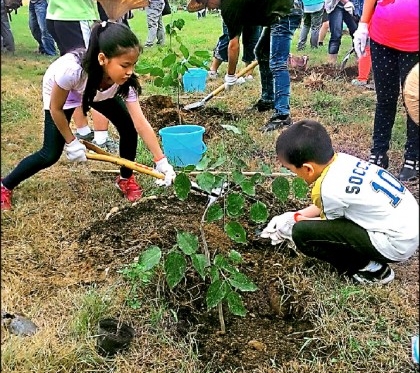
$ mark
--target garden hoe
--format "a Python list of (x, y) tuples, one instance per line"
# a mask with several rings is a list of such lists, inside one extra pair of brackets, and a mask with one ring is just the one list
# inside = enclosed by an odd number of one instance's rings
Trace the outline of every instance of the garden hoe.
[[(88, 159), (107, 162), (111, 163), (128, 168), (137, 172), (149, 175), (161, 180), (165, 180), (165, 175), (155, 170), (151, 167), (132, 161), (114, 155), (89, 142), (84, 140), (80, 140), (86, 147), (89, 150), (93, 151), (95, 153), (89, 152), (86, 153), (86, 158)], [(219, 197), (223, 194), (224, 190), (223, 189), (215, 191), (210, 192), (210, 193), (200, 188), (195, 182), (191, 181), (191, 189), (206, 195), (210, 198), (215, 198)]]
[[(183, 109), (188, 111), (198, 109), (203, 107), (206, 103), (208, 101), (215, 96), (226, 89), (226, 88), (225, 84), (223, 84), (213, 91), (200, 101), (189, 104), (184, 106)], [(244, 75), (248, 72), (255, 68), (258, 64), (258, 61), (254, 61), (243, 69), (239, 71), (236, 75), (238, 78)]]
[(342, 61), (340, 65), (340, 72), (343, 72), (348, 61), (350, 57), (355, 51), (354, 47), (352, 47), (346, 54)]

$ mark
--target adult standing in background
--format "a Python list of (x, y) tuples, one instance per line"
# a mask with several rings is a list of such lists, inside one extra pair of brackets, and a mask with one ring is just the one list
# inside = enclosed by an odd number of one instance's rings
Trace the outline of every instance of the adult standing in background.
[(15, 44), (14, 39), (10, 25), (9, 21), (9, 17), (7, 12), (5, 6), (4, 0), (1, 0), (1, 51), (4, 52), (10, 52), (14, 53), (15, 49)]
[(358, 27), (354, 16), (355, 7), (352, 1), (348, 0), (325, 0), (325, 9), (328, 15), (330, 33), (330, 37), (328, 49), (328, 63), (335, 66), (337, 62), (338, 53), (340, 48), (343, 31), (343, 22), (347, 25), (351, 38)]
[(311, 48), (318, 48), (319, 34), (320, 29), (323, 22), (324, 4), (324, 0), (303, 0), (304, 7), (303, 24), (300, 34), (298, 43), (297, 48), (298, 51), (304, 50), (308, 35), (311, 30), (310, 42)]
[[(360, 58), (365, 52), (368, 38), (370, 38), (372, 64), (377, 100), (375, 111), (373, 134), (372, 138), (373, 144), (369, 161), (387, 169), (389, 160), (387, 152), (389, 150), (393, 126), (395, 121), (400, 90), (412, 68), (419, 62), (419, 0), (365, 0), (361, 17), (357, 30), (354, 35), (354, 45), (356, 53)], [(419, 127), (407, 113), (406, 118), (407, 129), (404, 156), (404, 162), (398, 177), (402, 181), (414, 180), (418, 178), (419, 170)]]
[[(57, 43), (61, 56), (77, 48), (87, 48), (93, 24), (100, 19), (97, 7), (97, 2), (92, 0), (48, 0), (47, 15), (47, 27), (49, 32)], [(98, 112), (91, 108), (94, 131), (92, 132), (88, 124), (88, 119), (79, 106), (74, 112), (73, 118), (76, 128), (76, 138), (84, 140), (91, 141), (105, 150), (114, 153), (118, 152), (118, 144), (109, 137), (108, 130), (109, 120)]]
[(165, 44), (165, 28), (163, 23), (163, 19), (162, 12), (165, 6), (165, 0), (150, 0), (149, 5), (146, 9), (147, 24), (148, 30), (148, 35), (144, 47), (152, 47), (156, 40), (156, 44), (161, 45)]
[(30, 0), (29, 5), (29, 27), (32, 35), (38, 44), (38, 52), (41, 54), (52, 56), (56, 55), (56, 51), (54, 39), (50, 34), (47, 29), (46, 22), (46, 14), (48, 5), (47, 0)]

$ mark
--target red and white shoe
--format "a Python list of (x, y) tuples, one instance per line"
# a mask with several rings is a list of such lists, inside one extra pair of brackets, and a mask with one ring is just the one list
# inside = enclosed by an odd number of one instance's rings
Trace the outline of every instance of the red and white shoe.
[(3, 211), (7, 211), (12, 209), (12, 195), (13, 191), (8, 189), (1, 184), (1, 210)]
[(127, 179), (123, 179), (119, 176), (117, 177), (116, 182), (116, 186), (130, 202), (134, 202), (138, 200), (142, 197), (143, 192), (141, 188), (137, 183), (134, 177), (134, 174)]

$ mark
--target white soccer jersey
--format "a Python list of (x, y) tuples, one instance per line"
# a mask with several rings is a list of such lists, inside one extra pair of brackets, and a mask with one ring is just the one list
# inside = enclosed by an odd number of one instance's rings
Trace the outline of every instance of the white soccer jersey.
[(325, 219), (335, 219), (343, 217), (352, 221), (367, 230), (373, 245), (384, 257), (397, 261), (407, 260), (419, 246), (419, 206), (415, 198), (405, 186), (389, 172), (377, 166), (353, 156), (342, 153), (338, 153), (331, 164), (324, 170), (312, 188), (312, 199), (314, 204), (321, 209), (321, 217)]
[[(75, 108), (81, 105), (83, 92), (86, 86), (87, 76), (79, 62), (78, 57), (71, 53), (67, 53), (56, 60), (49, 66), (43, 78), (43, 105), (45, 110), (49, 110), (52, 88), (55, 83), (64, 90), (69, 90), (70, 92), (63, 109)], [(114, 97), (119, 87), (120, 86), (114, 83), (111, 87), (103, 91), (98, 91), (93, 101), (102, 101)], [(125, 101), (130, 102), (135, 102), (138, 98), (137, 94), (131, 86)]]

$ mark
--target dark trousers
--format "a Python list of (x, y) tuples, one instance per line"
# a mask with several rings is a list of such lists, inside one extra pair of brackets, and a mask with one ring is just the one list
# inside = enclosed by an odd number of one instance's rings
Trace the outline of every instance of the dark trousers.
[[(53, 165), (60, 159), (65, 144), (65, 140), (59, 131), (52, 118), (49, 110), (45, 110), (44, 131), (44, 139), (42, 148), (36, 152), (23, 159), (11, 173), (2, 180), (3, 185), (8, 189), (12, 190), (23, 181), (40, 171)], [(120, 136), (119, 152), (121, 157), (133, 161), (135, 160), (138, 136), (132, 120), (127, 110), (124, 102), (119, 98), (114, 98), (98, 102), (92, 103), (92, 108), (98, 111), (108, 118), (115, 126)], [(134, 172), (130, 169), (121, 166), (120, 173), (122, 177), (127, 178)], [(69, 123), (74, 109), (69, 109), (64, 111)]]
[(393, 262), (381, 255), (372, 244), (366, 230), (349, 220), (344, 219), (300, 221), (293, 226), (292, 236), (293, 240), (298, 250), (308, 256), (316, 258), (329, 263), (337, 269), (340, 274), (344, 273), (351, 275), (363, 268), (372, 260), (381, 263)]
[[(403, 86), (408, 74), (419, 60), (419, 52), (405, 52), (396, 50), (385, 46), (371, 40), (371, 49), (372, 67), (375, 84), (375, 88), (377, 99), (374, 122), (372, 154), (385, 154), (389, 149), (393, 127), (395, 120), (398, 100), (400, 96), (400, 88)], [(407, 122), (407, 133), (404, 158), (412, 160), (419, 160), (419, 127), (407, 113), (406, 124)]]

